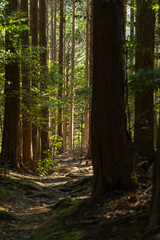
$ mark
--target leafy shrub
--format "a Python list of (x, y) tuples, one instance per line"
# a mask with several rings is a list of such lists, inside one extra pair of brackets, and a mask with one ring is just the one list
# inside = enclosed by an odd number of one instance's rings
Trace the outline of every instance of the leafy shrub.
[(37, 163), (37, 171), (45, 175), (47, 175), (51, 170), (52, 172), (53, 168), (59, 166), (58, 161), (57, 159), (53, 158), (52, 153), (52, 152), (49, 148), (48, 150), (44, 152), (47, 157), (43, 159), (39, 159)]

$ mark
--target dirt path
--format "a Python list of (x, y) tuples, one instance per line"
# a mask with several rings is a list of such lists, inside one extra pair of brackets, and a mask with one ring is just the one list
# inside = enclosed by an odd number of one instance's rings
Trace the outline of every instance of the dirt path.
[(63, 199), (68, 197), (75, 199), (80, 197), (83, 198), (87, 197), (90, 193), (85, 190), (83, 194), (83, 189), (78, 189), (81, 188), (81, 184), (77, 184), (86, 179), (90, 179), (93, 173), (91, 163), (90, 161), (88, 165), (86, 165), (86, 160), (83, 160), (81, 165), (79, 159), (74, 159), (72, 155), (64, 154), (59, 156), (59, 160), (60, 166), (58, 172), (53, 174), (49, 176), (38, 176), (26, 173), (19, 172), (15, 171), (10, 171), (10, 172), (6, 179), (4, 178), (1, 179), (2, 185), (2, 194), (6, 199), (0, 202), (0, 239), (3, 240), (33, 239), (37, 236), (40, 230), (42, 225), (54, 211), (54, 207), (56, 203)]

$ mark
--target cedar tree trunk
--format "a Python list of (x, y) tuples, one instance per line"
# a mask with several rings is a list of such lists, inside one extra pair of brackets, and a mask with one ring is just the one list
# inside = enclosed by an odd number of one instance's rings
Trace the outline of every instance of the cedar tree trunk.
[(123, 22), (124, 16), (124, 8), (122, 0), (116, 1), (111, 1), (95, 0), (93, 3), (93, 35), (94, 39), (93, 46), (93, 83), (92, 106), (91, 132), (93, 169), (94, 171), (94, 180), (93, 197), (97, 197), (104, 194), (108, 189), (108, 187), (120, 186), (124, 184), (127, 185), (131, 182), (131, 160), (129, 140), (127, 134), (125, 117), (123, 84), (124, 78), (123, 42), (124, 36)]

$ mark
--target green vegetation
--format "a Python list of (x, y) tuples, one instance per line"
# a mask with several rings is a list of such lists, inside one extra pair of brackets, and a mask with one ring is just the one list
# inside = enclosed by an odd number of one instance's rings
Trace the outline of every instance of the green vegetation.
[(71, 202), (66, 200), (64, 204), (63, 202), (64, 208), (63, 209), (57, 210), (53, 217), (50, 218), (45, 225), (43, 230), (40, 236), (39, 235), (39, 239), (44, 240), (52, 240), (56, 239), (67, 240), (79, 240), (83, 239), (84, 233), (84, 231), (72, 226), (72, 219), (75, 219), (79, 205), (79, 201), (75, 201)]

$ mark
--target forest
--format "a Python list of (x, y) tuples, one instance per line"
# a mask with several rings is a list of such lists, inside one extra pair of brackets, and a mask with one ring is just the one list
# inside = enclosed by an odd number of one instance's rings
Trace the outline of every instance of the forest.
[(0, 157), (0, 240), (6, 240), (25, 239), (44, 240), (160, 240), (160, 49), (160, 0), (0, 0)]

